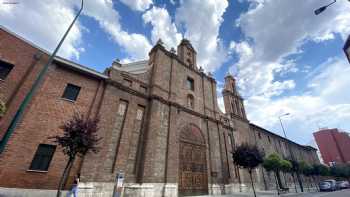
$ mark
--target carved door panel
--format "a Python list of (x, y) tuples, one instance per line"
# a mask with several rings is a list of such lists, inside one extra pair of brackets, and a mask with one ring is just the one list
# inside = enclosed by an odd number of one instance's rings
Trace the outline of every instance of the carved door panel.
[(198, 145), (186, 142), (180, 142), (180, 146), (179, 181), (179, 194), (183, 196), (190, 195), (200, 195), (207, 194), (208, 192), (207, 167), (206, 164), (206, 150), (204, 145)]

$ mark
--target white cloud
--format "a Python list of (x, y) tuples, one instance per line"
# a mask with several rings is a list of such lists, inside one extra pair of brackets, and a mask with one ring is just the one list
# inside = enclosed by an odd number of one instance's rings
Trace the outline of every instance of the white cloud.
[(180, 2), (180, 7), (176, 11), (176, 21), (178, 25), (183, 25), (185, 28), (185, 33), (184, 37), (190, 40), (191, 42), (197, 50), (197, 54), (198, 64), (208, 71), (213, 71), (220, 67), (223, 62), (227, 59), (227, 52), (223, 47), (221, 41), (218, 36), (219, 34), (219, 27), (223, 21), (222, 17), (225, 11), (228, 6), (228, 1), (224, 0), (187, 0)]
[[(4, 1), (0, 2), (0, 24), (14, 32), (48, 50), (53, 51), (56, 46), (75, 16), (73, 6), (66, 1), (50, 0), (43, 0), (41, 1), (21, 1), (17, 4), (3, 4)], [(83, 28), (81, 24), (77, 21), (69, 33), (59, 52), (59, 55), (69, 58), (74, 57), (78, 59), (81, 51), (83, 50), (80, 45), (82, 40), (82, 32)]]
[(148, 9), (153, 3), (152, 0), (120, 0), (123, 4), (127, 5), (130, 9), (137, 11), (144, 11)]
[[(0, 18), (0, 24), (30, 40), (48, 50), (52, 51), (75, 16), (77, 9), (73, 8), (80, 8), (80, 2), (67, 0), (63, 1), (52, 1), (46, 0), (40, 1), (21, 1), (17, 4), (1, 7)], [(135, 33), (129, 33), (123, 30), (120, 25), (120, 17), (118, 13), (113, 7), (113, 2), (109, 0), (90, 0), (84, 2), (84, 9), (82, 14), (93, 18), (97, 21), (104, 31), (108, 33), (114, 41), (122, 47), (126, 52), (131, 60), (147, 58), (151, 46), (148, 40), (144, 35)], [(68, 58), (74, 57), (78, 58), (80, 53), (84, 50), (80, 46), (82, 42), (82, 32), (85, 30), (89, 31), (80, 24), (78, 20), (72, 29), (58, 54)]]
[(313, 83), (314, 85), (310, 90), (299, 95), (274, 99), (264, 96), (253, 96), (246, 100), (246, 105), (248, 113), (248, 118), (254, 122), (276, 131), (280, 131), (278, 119), (278, 116), (287, 112), (292, 115), (289, 117), (285, 117), (283, 121), (288, 129), (288, 136), (302, 141), (306, 143), (308, 139), (312, 138), (311, 133), (317, 130), (318, 127), (338, 127), (350, 130), (350, 106), (349, 102), (350, 98), (350, 91), (345, 91), (350, 85), (350, 68), (345, 59), (333, 59), (325, 65), (326, 68), (314, 76), (309, 83)]
[(113, 7), (113, 1), (95, 0), (93, 1), (87, 1), (86, 5), (86, 9), (84, 10), (84, 14), (93, 18), (98, 21), (100, 26), (111, 36), (114, 41), (124, 48), (129, 56), (127, 58), (132, 60), (139, 59), (144, 59), (148, 57), (148, 53), (151, 48), (151, 46), (147, 38), (143, 34), (131, 33), (130, 34), (122, 29), (120, 23), (120, 17), (117, 11)]
[[(232, 43), (231, 46), (240, 57), (240, 60), (237, 65), (239, 72), (239, 84), (243, 90), (248, 90), (248, 96), (260, 94), (270, 88), (273, 84), (277, 75), (281, 70), (283, 75), (287, 72), (295, 72), (299, 70), (289, 62), (284, 59), (287, 56), (294, 53), (301, 53), (300, 47), (306, 42), (312, 40), (318, 42), (334, 38), (335, 33), (340, 33), (344, 39), (350, 31), (350, 4), (346, 2), (340, 2), (330, 8), (325, 12), (318, 16), (314, 15), (313, 10), (325, 2), (321, 2), (310, 0), (302, 1), (303, 7), (293, 1), (272, 0), (263, 0), (255, 1), (251, 0), (253, 3), (250, 7), (249, 11), (241, 15), (239, 19), (236, 23), (242, 30), (244, 34), (251, 42), (242, 41), (241, 43)], [(250, 76), (255, 75), (255, 77)]]
[(161, 39), (168, 48), (174, 47), (176, 49), (177, 45), (181, 42), (182, 37), (180, 33), (178, 33), (176, 25), (172, 22), (167, 10), (165, 8), (161, 8), (154, 6), (153, 8), (144, 13), (142, 17), (145, 23), (150, 23), (153, 27), (151, 32), (152, 36), (152, 41), (154, 45), (156, 43), (158, 39)]
[[(292, 60), (286, 59), (289, 55), (305, 53), (300, 48), (308, 41), (321, 42), (335, 38), (335, 34), (339, 34), (344, 39), (350, 32), (350, 3), (341, 0), (318, 16), (314, 15), (313, 10), (327, 3), (327, 1), (304, 0), (299, 3), (293, 1), (273, 0), (247, 0), (252, 2), (248, 12), (242, 14), (236, 23), (241, 29), (247, 40), (230, 43), (230, 49), (239, 56), (239, 61), (235, 64), (236, 68), (230, 67), (231, 72), (238, 69), (238, 83), (246, 102), (247, 113), (250, 120), (273, 130), (279, 131), (278, 115), (287, 112), (292, 113), (291, 117), (285, 117), (285, 121), (290, 131), (289, 135), (294, 139), (304, 140), (312, 138), (311, 132), (316, 130), (317, 125), (336, 127), (345, 127), (350, 130), (349, 122), (350, 118), (349, 92), (344, 91), (350, 84), (348, 63), (343, 59), (331, 59), (313, 70), (304, 78), (307, 82), (305, 90), (300, 90), (296, 93), (289, 92), (288, 97), (283, 94), (288, 90), (293, 90), (296, 84), (287, 74), (291, 72), (298, 72), (300, 67)], [(300, 73), (311, 70), (310, 66), (305, 66), (305, 69), (301, 69)]]

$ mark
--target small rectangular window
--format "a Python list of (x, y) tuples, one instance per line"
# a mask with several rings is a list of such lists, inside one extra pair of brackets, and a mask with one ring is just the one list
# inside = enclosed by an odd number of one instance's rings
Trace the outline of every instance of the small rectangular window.
[(49, 167), (51, 161), (56, 148), (56, 146), (52, 145), (44, 144), (40, 144), (38, 147), (31, 164), (30, 166), (30, 170), (47, 171)]
[(13, 67), (13, 65), (0, 60), (0, 79), (3, 80), (8, 76), (11, 71)]
[(125, 113), (128, 105), (128, 102), (123, 100), (120, 100), (120, 102), (118, 112), (119, 115), (124, 116)]
[(132, 87), (132, 81), (128, 79), (124, 78), (124, 85), (130, 87)]
[(62, 97), (63, 98), (74, 101), (76, 101), (77, 98), (79, 94), (81, 87), (71, 84), (67, 84), (66, 88), (65, 89), (64, 93)]
[(146, 109), (142, 106), (138, 106), (136, 118), (136, 120), (142, 120), (144, 113), (144, 109)]
[(187, 88), (190, 90), (194, 91), (194, 80), (192, 78), (188, 77), (187, 80)]
[(260, 140), (261, 138), (261, 133), (259, 131), (258, 136)]
[(270, 136), (268, 136), (268, 140), (271, 144)]

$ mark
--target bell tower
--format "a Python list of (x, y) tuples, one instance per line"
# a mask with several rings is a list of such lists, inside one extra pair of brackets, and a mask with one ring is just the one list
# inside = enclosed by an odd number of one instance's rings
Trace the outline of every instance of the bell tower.
[(236, 84), (236, 80), (234, 78), (231, 74), (227, 74), (225, 77), (225, 81), (224, 88), (222, 92), (224, 100), (224, 104), (226, 113), (232, 116), (238, 116), (244, 119), (247, 119), (243, 102), (243, 99), (239, 94), (237, 90)]
[(178, 46), (177, 49), (177, 54), (180, 59), (188, 66), (192, 68), (197, 70), (196, 59), (196, 52), (192, 45), (191, 44), (189, 40), (185, 39), (184, 38)]

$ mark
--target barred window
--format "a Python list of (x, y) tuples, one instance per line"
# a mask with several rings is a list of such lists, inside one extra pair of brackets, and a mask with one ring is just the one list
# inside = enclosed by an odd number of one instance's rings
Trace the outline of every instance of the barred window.
[(144, 107), (142, 106), (138, 106), (136, 118), (136, 120), (142, 120), (144, 113)]
[(76, 101), (80, 91), (81, 87), (71, 84), (68, 83), (63, 94), (62, 98), (64, 98), (72, 101)]
[(56, 146), (55, 145), (43, 144), (39, 144), (39, 145), (30, 166), (30, 170), (36, 170), (43, 171), (47, 171), (49, 167), (51, 161), (56, 148)]
[(118, 110), (118, 114), (122, 116), (125, 114), (128, 104), (128, 102), (123, 100), (120, 100), (120, 102)]
[(0, 60), (0, 79), (4, 80), (9, 74), (11, 71), (13, 67), (13, 65)]

